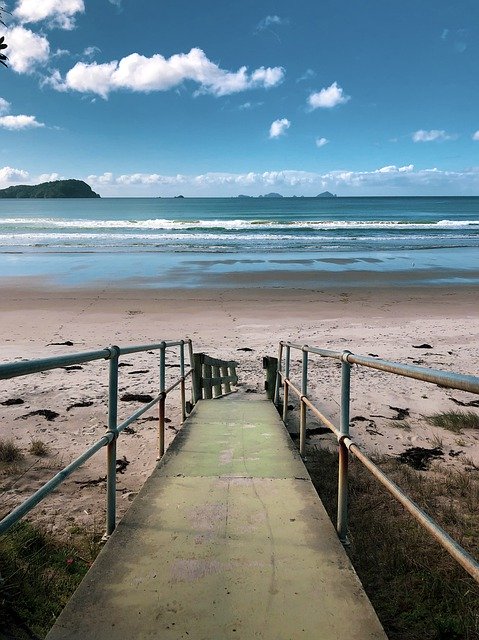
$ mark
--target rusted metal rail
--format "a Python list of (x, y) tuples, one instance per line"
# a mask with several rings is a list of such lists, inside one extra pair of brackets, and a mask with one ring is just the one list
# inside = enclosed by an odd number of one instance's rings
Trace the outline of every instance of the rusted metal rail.
[[(105, 435), (93, 444), (70, 464), (55, 475), (43, 486), (13, 510), (0, 521), (0, 534), (5, 532), (39, 503), (85, 462), (102, 448), (107, 447), (106, 534), (110, 535), (116, 527), (116, 442), (121, 432), (158, 403), (158, 458), (163, 457), (165, 438), (165, 405), (168, 394), (180, 385), (180, 396), (182, 421), (186, 416), (186, 380), (193, 374), (193, 347), (190, 339), (176, 341), (164, 341), (152, 344), (125, 347), (111, 346), (101, 350), (5, 364), (0, 364), (0, 380), (8, 379), (77, 364), (92, 362), (98, 360), (109, 360), (108, 421), (108, 426)], [(121, 356), (147, 351), (159, 352), (159, 393), (150, 401), (135, 412), (118, 425), (118, 386), (119, 360)], [(166, 383), (166, 351), (173, 348), (179, 348), (180, 377), (167, 388)], [(188, 350), (190, 367), (187, 371), (185, 364), (185, 346)], [(193, 405), (195, 401), (193, 393)]]
[[(306, 440), (306, 410), (308, 409), (338, 438), (339, 458), (337, 526), (338, 535), (343, 543), (347, 543), (348, 519), (348, 470), (349, 452), (356, 457), (365, 467), (408, 511), (475, 580), (479, 583), (479, 563), (453, 539), (423, 510), (391, 480), (379, 468), (359, 447), (350, 437), (349, 428), (351, 366), (354, 364), (447, 387), (479, 394), (479, 377), (465, 375), (398, 363), (368, 356), (357, 355), (347, 351), (335, 351), (284, 341), (279, 342), (278, 367), (274, 396), (276, 406), (280, 405), (280, 389), (283, 388), (283, 421), (287, 419), (289, 392), (294, 393), (300, 400), (300, 454), (304, 457)], [(314, 354), (341, 362), (341, 378), (340, 425), (339, 429), (316, 407), (308, 396), (308, 366), (309, 354)], [(301, 389), (290, 380), (291, 349), (302, 351)]]

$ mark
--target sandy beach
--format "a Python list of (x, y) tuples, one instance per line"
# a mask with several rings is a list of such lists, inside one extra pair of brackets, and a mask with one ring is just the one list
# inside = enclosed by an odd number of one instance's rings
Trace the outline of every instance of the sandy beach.
[[(50, 289), (44, 281), (4, 280), (0, 302), (1, 362), (93, 350), (113, 344), (124, 346), (191, 337), (195, 351), (203, 351), (214, 357), (238, 360), (239, 394), (263, 392), (262, 355), (276, 355), (280, 339), (363, 354), (374, 354), (387, 359), (473, 375), (477, 373), (477, 347), (479, 336), (479, 315), (477, 311), (477, 290), (473, 287), (376, 287), (374, 282), (360, 288), (314, 289), (258, 288), (164, 290), (133, 288)], [(61, 369), (3, 382), (1, 391), (2, 439), (12, 438), (26, 456), (15, 468), (1, 474), (2, 516), (104, 433), (106, 426), (107, 363), (100, 361), (67, 370)], [(472, 469), (472, 464), (479, 464), (479, 433), (468, 429), (459, 434), (430, 426), (423, 417), (441, 411), (472, 409), (457, 405), (477, 400), (473, 395), (355, 367), (352, 374), (352, 435), (369, 453), (397, 456), (410, 446), (440, 447), (444, 453), (433, 465)], [(62, 533), (79, 528), (100, 532), (104, 523), (105, 455), (101, 451), (31, 513), (31, 517)], [(118, 455), (129, 463), (118, 477), (118, 510), (122, 515), (156, 463), (156, 421), (154, 408), (118, 440)], [(310, 392), (317, 405), (337, 424), (339, 413), (339, 368), (335, 362), (312, 358)], [(157, 356), (146, 353), (122, 358), (120, 393), (158, 393)], [(181, 426), (178, 396), (172, 393), (167, 402), (167, 443)], [(48, 447), (48, 456), (38, 458), (28, 452), (32, 440), (42, 440)], [(142, 405), (119, 401), (120, 420)], [(309, 447), (334, 442), (329, 435), (315, 435), (308, 439)], [(293, 398), (289, 426), (293, 433), (297, 427), (297, 403)], [(299, 355), (293, 354), (293, 373), (299, 382)], [(36, 412), (42, 410), (56, 412), (51, 420)], [(168, 367), (169, 380), (174, 380), (179, 370)], [(405, 409), (406, 417), (398, 420), (398, 408)], [(311, 418), (309, 428), (320, 426)], [(172, 352), (167, 361), (177, 363)]]

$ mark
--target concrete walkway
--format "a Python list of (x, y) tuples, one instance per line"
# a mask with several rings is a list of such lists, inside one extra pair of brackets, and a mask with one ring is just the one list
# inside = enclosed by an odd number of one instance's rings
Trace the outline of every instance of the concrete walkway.
[(200, 402), (137, 498), (48, 635), (47, 640), (131, 640), (159, 638), (167, 640), (294, 640), (387, 639), (381, 626), (342, 547), (304, 467), (272, 403), (265, 400), (238, 400), (231, 397)]

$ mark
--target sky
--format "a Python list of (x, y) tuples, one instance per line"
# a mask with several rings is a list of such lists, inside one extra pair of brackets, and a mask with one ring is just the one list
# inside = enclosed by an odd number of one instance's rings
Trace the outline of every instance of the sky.
[(216, 196), (257, 195), (274, 191), (286, 195), (314, 196), (326, 189), (341, 196), (400, 195), (479, 195), (479, 3), (475, 0), (317, 0), (167, 1), (119, 0), (9, 0), (0, 33), (7, 44), (8, 68), (0, 68), (0, 188), (64, 178), (83, 179), (103, 196)]

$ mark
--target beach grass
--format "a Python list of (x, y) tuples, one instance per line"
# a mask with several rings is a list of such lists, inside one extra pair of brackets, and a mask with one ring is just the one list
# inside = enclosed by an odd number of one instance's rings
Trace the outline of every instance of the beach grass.
[(0, 463), (11, 464), (20, 461), (23, 457), (22, 451), (12, 440), (4, 439), (0, 439)]
[[(479, 636), (479, 586), (412, 518), (356, 460), (350, 460), (350, 544), (347, 551), (390, 640), (477, 640)], [(385, 457), (379, 464), (386, 473), (399, 485), (469, 552), (475, 553), (479, 543), (479, 478), (477, 474), (465, 471), (437, 471), (430, 477)], [(315, 486), (333, 521), (336, 519), (337, 489), (337, 453), (316, 449), (308, 457), (307, 466)]]
[(37, 439), (32, 439), (29, 448), (29, 453), (35, 456), (40, 457), (44, 457), (48, 455), (49, 449), (48, 445), (41, 440)]
[(15, 638), (19, 640), (44, 637), (86, 573), (98, 550), (98, 545), (92, 541), (92, 534), (84, 531), (72, 541), (61, 540), (41, 528), (26, 521), (21, 521), (8, 532), (0, 537), (0, 564), (1, 570), (0, 593), (0, 617), (2, 623), (0, 638)]
[(426, 417), (426, 421), (433, 426), (442, 428), (455, 433), (462, 433), (463, 429), (479, 429), (479, 414), (472, 411), (448, 411), (434, 414)]

